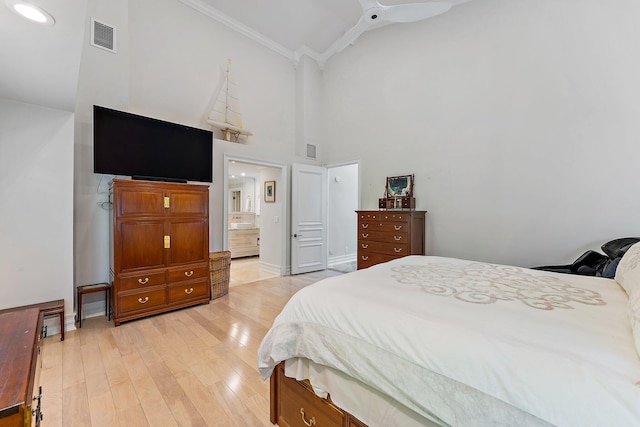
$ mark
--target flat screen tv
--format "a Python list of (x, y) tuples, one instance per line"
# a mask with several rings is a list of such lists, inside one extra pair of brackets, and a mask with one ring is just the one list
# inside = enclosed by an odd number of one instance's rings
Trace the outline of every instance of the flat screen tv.
[(94, 173), (131, 176), (135, 179), (142, 179), (184, 182), (189, 181), (212, 182), (213, 135), (211, 131), (191, 127), (94, 105)]

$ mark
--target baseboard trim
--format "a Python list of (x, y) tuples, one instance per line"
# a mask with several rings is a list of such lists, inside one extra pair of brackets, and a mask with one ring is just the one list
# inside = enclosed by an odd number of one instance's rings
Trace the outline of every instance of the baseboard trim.
[(357, 255), (355, 254), (349, 254), (345, 255), (332, 257), (329, 257), (328, 262), (328, 268), (331, 268), (336, 266), (337, 265), (355, 262), (357, 259)]
[(278, 265), (268, 263), (261, 261), (259, 261), (259, 268), (265, 272), (279, 276), (282, 275), (281, 267)]

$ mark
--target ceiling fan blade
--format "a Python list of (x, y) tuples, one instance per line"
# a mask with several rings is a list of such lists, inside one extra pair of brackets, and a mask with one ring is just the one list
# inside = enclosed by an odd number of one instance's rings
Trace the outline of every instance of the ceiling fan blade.
[(362, 16), (357, 24), (349, 30), (340, 38), (334, 42), (328, 50), (334, 53), (340, 52), (355, 41), (359, 36), (369, 28), (371, 24), (369, 24)]
[(444, 2), (432, 1), (433, 2), (421, 3), (410, 3), (393, 6), (384, 7), (385, 11), (385, 20), (400, 23), (406, 23), (413, 22), (425, 19), (447, 12), (452, 7), (453, 3), (448, 1)]

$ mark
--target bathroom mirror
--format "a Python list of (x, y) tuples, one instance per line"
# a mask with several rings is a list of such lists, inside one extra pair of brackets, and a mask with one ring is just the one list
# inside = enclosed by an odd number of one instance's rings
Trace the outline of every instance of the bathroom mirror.
[(255, 212), (256, 188), (255, 190), (256, 180), (252, 177), (238, 177), (234, 178), (230, 178), (228, 186), (229, 208), (229, 212)]

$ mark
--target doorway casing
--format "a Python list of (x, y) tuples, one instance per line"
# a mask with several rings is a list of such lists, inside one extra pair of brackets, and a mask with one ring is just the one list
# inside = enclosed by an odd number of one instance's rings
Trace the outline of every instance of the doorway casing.
[[(278, 191), (277, 196), (277, 201), (280, 206), (277, 224), (281, 229), (279, 235), (278, 249), (279, 257), (279, 266), (276, 266), (275, 271), (271, 268), (266, 268), (269, 272), (281, 275), (286, 275), (288, 270), (288, 264), (287, 251), (288, 247), (287, 240), (289, 226), (288, 205), (288, 176), (286, 164), (276, 163), (250, 158), (226, 154), (225, 153), (223, 165), (224, 169), (223, 174), (223, 207), (223, 246), (224, 250), (228, 250), (228, 217), (229, 203), (227, 195), (229, 188), (229, 163), (232, 162), (244, 163), (273, 168), (280, 171), (277, 184)], [(262, 218), (263, 224), (266, 224), (266, 218)]]

